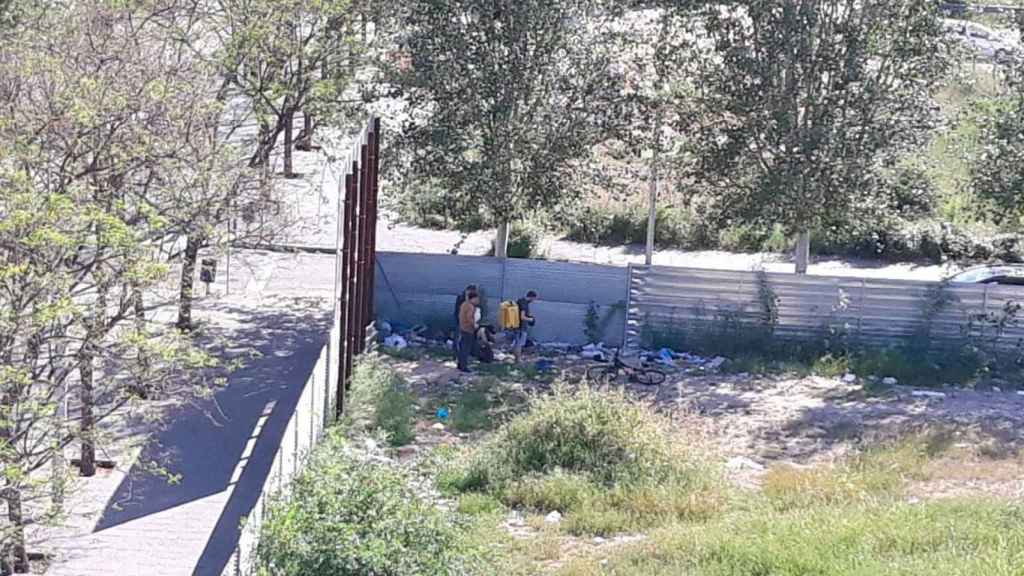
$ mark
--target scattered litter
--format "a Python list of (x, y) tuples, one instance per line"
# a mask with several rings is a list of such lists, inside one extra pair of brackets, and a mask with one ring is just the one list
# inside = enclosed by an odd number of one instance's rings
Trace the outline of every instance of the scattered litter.
[(1002, 389), (998, 387), (994, 386), (993, 385), (992, 390), (993, 392), (997, 393), (1001, 393), (1002, 391)]
[(454, 341), (450, 339), (447, 339), (445, 343), (446, 343), (446, 347), (450, 350), (454, 350)]
[(896, 378), (892, 377), (886, 377), (882, 379), (882, 384), (886, 386), (894, 386), (898, 384), (898, 380)]
[(853, 374), (847, 373), (849, 374), (845, 374), (842, 378), (842, 382), (850, 384), (857, 382), (857, 376)]
[(597, 344), (589, 344), (583, 347), (580, 356), (585, 359), (594, 360), (601, 362), (604, 362), (608, 360), (610, 356), (609, 352), (604, 347), (603, 343), (599, 343)]
[(752, 459), (745, 457), (739, 456), (730, 459), (726, 465), (729, 470), (736, 471), (745, 469), (760, 472), (765, 470), (765, 467)]
[(393, 333), (393, 328), (391, 324), (387, 321), (380, 321), (376, 326), (378, 333), (385, 337), (385, 338), (389, 336)]
[(711, 360), (706, 364), (706, 368), (710, 370), (718, 370), (727, 362), (726, 358), (719, 356)]
[(449, 417), (449, 408), (442, 406), (437, 409), (436, 413), (436, 417), (442, 421), (446, 421)]
[(401, 336), (397, 334), (393, 334), (384, 339), (384, 345), (387, 347), (397, 349), (404, 349), (408, 347), (408, 343), (406, 339)]
[(1021, 390), (1017, 391), (1017, 394), (1021, 396), (1024, 396), (1024, 390)]
[(548, 348), (558, 350), (567, 351), (573, 348), (572, 344), (561, 342), (551, 342), (540, 345), (544, 348)]
[(552, 524), (556, 524), (560, 522), (562, 518), (562, 514), (557, 511), (551, 511), (545, 518), (545, 523)]
[(658, 353), (657, 357), (655, 361), (666, 366), (675, 367), (674, 357), (674, 353), (667, 348), (662, 348)]
[(913, 397), (939, 398), (945, 398), (946, 394), (942, 392), (931, 391), (923, 390), (916, 390), (911, 393)]
[(445, 429), (445, 425), (439, 422), (432, 425), (431, 428), (432, 429), (436, 431), (444, 431)]
[(602, 537), (598, 536), (594, 538), (594, 543), (600, 545), (600, 544), (604, 544), (606, 541), (606, 539)]

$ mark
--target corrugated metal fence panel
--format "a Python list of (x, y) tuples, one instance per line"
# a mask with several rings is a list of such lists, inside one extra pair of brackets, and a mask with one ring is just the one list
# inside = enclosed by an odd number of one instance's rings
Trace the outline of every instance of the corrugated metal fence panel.
[(590, 301), (597, 303), (600, 323), (605, 330), (605, 341), (616, 346), (621, 342), (622, 325), (625, 319), (626, 281), (627, 269), (619, 267), (556, 262), (428, 254), (378, 253), (378, 266), (375, 294), (378, 318), (408, 324), (426, 322), (453, 323), (454, 299), (460, 290), (472, 282), (482, 286), (486, 299), (484, 303), (485, 318), (494, 324), (500, 301), (520, 298), (529, 290), (536, 290), (541, 296), (533, 308), (538, 321), (532, 334), (538, 341), (584, 343), (584, 320)]
[[(631, 301), (628, 329), (630, 346), (640, 345), (644, 330), (685, 330), (689, 327), (705, 327), (726, 321), (752, 325), (762, 322), (765, 314), (761, 296), (762, 277), (776, 298), (777, 334), (795, 338), (812, 338), (827, 334), (830, 327), (842, 329), (847, 335), (867, 344), (895, 343), (926, 332), (933, 338), (957, 339), (969, 334), (986, 336), (1003, 347), (1017, 345), (1024, 340), (1024, 327), (1004, 311), (1018, 305), (1024, 292), (1018, 288), (975, 285), (949, 285), (901, 280), (873, 279), (659, 267), (634, 266), (632, 270)], [(930, 312), (940, 299), (946, 304)]]

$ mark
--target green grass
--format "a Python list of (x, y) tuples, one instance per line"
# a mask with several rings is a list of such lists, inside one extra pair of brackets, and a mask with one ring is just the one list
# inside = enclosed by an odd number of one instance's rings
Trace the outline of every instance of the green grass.
[(924, 467), (929, 458), (936, 454), (932, 440), (925, 438), (913, 438), (886, 446), (874, 447), (831, 466), (797, 467), (789, 465), (778, 465), (770, 468), (763, 478), (762, 494), (770, 506), (781, 511), (873, 501), (891, 500), (901, 497), (908, 481), (925, 479)]
[(688, 439), (668, 433), (670, 425), (656, 414), (616, 393), (602, 394), (585, 389), (571, 392), (557, 386), (552, 396), (532, 399), (529, 411), (513, 418), (480, 446), (464, 454), (450, 453), (438, 471), (437, 485), (448, 494), (486, 494), (513, 508), (539, 513), (558, 511), (565, 515), (564, 526), (569, 533), (603, 535), (637, 530), (682, 520), (707, 518), (716, 512), (723, 501), (717, 471), (695, 451), (687, 447)]
[(347, 413), (349, 427), (371, 431), (378, 430), (383, 432), (392, 446), (406, 445), (415, 439), (413, 424), (415, 413), (416, 399), (409, 389), (404, 379), (379, 356), (374, 354), (368, 354), (360, 357), (356, 365), (352, 380), (350, 403)]
[(631, 575), (662, 576), (1017, 576), (1024, 574), (1024, 510), (1017, 506), (978, 501), (947, 501), (923, 504), (852, 505), (838, 508), (826, 506), (781, 513), (761, 509), (733, 515), (702, 525), (682, 525), (655, 532), (647, 543), (625, 548), (604, 565), (594, 560), (576, 561), (557, 573), (561, 576)]
[(465, 433), (492, 428), (493, 424), (490, 412), (491, 402), (486, 392), (474, 389), (462, 393), (452, 404), (451, 425), (456, 431)]

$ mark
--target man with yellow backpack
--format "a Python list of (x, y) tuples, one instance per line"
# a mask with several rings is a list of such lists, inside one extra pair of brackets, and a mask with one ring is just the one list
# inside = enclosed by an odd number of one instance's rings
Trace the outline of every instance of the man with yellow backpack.
[(500, 317), (502, 328), (510, 331), (513, 339), (513, 353), (517, 363), (522, 361), (522, 349), (527, 344), (529, 328), (535, 324), (535, 318), (532, 314), (531, 305), (538, 297), (537, 291), (529, 290), (523, 298), (518, 299), (515, 303), (504, 301), (501, 305)]

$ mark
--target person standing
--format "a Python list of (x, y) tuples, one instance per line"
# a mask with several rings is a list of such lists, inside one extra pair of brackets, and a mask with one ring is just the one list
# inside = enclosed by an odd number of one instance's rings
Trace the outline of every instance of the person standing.
[(525, 298), (521, 298), (516, 302), (518, 309), (520, 318), (519, 327), (513, 333), (513, 352), (516, 364), (522, 361), (522, 351), (527, 342), (529, 333), (529, 328), (535, 324), (535, 319), (532, 313), (531, 307), (532, 303), (538, 299), (537, 291), (531, 290), (526, 293)]
[(460, 322), (459, 317), (462, 304), (466, 301), (467, 294), (471, 292), (478, 292), (478, 288), (476, 284), (470, 284), (456, 297), (454, 312), (454, 324), (455, 330), (453, 347), (457, 358), (461, 337)]
[(460, 372), (466, 373), (470, 372), (468, 366), (469, 358), (475, 347), (477, 325), (476, 314), (479, 303), (479, 293), (475, 291), (468, 291), (459, 311), (459, 343), (457, 356), (458, 360), (458, 368)]

